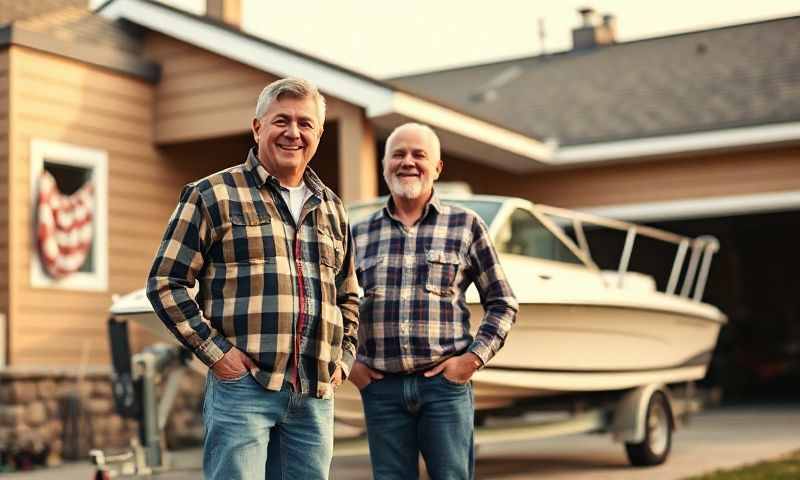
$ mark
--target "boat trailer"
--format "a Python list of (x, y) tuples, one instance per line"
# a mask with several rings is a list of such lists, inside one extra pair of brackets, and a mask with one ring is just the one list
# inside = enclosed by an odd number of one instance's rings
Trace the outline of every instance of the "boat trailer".
[[(536, 404), (515, 407), (517, 416), (510, 419), (498, 411), (497, 422), (491, 422), (495, 417), (492, 412), (477, 414), (476, 446), (540, 439), (579, 433), (611, 433), (614, 441), (624, 443), (630, 464), (637, 466), (648, 466), (662, 464), (670, 454), (673, 433), (679, 420), (688, 421), (689, 413), (696, 410), (693, 398), (693, 384), (688, 383), (681, 399), (676, 401), (668, 385), (652, 384), (617, 392), (602, 402), (576, 399), (567, 418), (547, 421), (529, 421), (521, 414), (541, 411)], [(178, 391), (181, 379), (191, 367), (193, 357), (189, 351), (175, 344), (157, 343), (132, 356), (129, 340), (128, 323), (124, 316), (112, 316), (108, 322), (113, 371), (112, 384), (115, 408), (122, 417), (138, 420), (138, 435), (131, 439), (130, 448), (120, 452), (109, 452), (99, 449), (90, 451), (91, 460), (96, 467), (95, 480), (108, 480), (112, 478), (147, 476), (173, 470), (164, 438), (166, 421)], [(334, 454), (336, 458), (364, 456), (369, 455), (366, 437), (362, 435), (335, 439)], [(159, 381), (168, 369), (162, 393), (158, 394)], [(201, 467), (198, 457), (196, 469)]]

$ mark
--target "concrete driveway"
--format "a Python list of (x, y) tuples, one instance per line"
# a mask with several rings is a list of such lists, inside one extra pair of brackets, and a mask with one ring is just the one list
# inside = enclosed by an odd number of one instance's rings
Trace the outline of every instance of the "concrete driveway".
[(800, 449), (800, 405), (786, 406), (732, 407), (710, 410), (694, 416), (690, 425), (678, 431), (673, 438), (672, 452), (666, 464), (653, 468), (635, 468), (628, 466), (623, 445), (611, 442), (608, 435), (581, 435), (529, 442), (482, 449), (479, 456), (478, 477), (482, 479), (555, 479), (588, 480), (610, 479), (619, 480), (672, 480), (752, 463), (782, 455)]
[[(581, 435), (516, 443), (480, 448), (478, 455), (477, 478), (481, 480), (498, 479), (511, 480), (544, 479), (596, 480), (603, 479), (626, 480), (667, 480), (680, 479), (722, 468), (730, 468), (772, 458), (800, 449), (800, 403), (799, 405), (731, 407), (709, 410), (694, 416), (691, 425), (678, 431), (673, 439), (673, 450), (667, 463), (660, 467), (641, 469), (629, 467), (622, 446), (611, 441), (608, 435)], [(93, 470), (89, 465), (81, 464), (23, 473), (9, 474), (3, 478), (34, 480), (91, 480)], [(368, 458), (349, 458), (335, 460), (332, 472), (332, 480), (366, 480), (371, 478)], [(196, 470), (158, 475), (159, 479), (187, 480), (201, 478), (200, 472)], [(182, 464), (195, 461), (199, 454), (195, 452), (181, 452), (175, 459)]]

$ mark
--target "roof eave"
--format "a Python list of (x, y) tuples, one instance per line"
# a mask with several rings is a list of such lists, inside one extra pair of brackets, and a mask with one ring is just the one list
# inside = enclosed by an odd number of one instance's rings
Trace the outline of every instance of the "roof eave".
[(315, 60), (261, 41), (251, 36), (201, 20), (194, 16), (151, 2), (139, 0), (115, 0), (104, 5), (98, 14), (113, 20), (124, 19), (153, 31), (161, 33), (260, 70), (283, 76), (295, 76), (312, 79), (320, 88), (343, 100), (365, 108), (379, 107), (390, 100), (392, 89), (388, 87)]
[(521, 172), (542, 167), (551, 155), (549, 147), (535, 139), (396, 89), (390, 85), (365, 76), (234, 30), (203, 21), (195, 16), (145, 0), (115, 0), (105, 4), (98, 13), (109, 19), (123, 19), (257, 69), (281, 76), (297, 76), (314, 81), (321, 90), (345, 101), (363, 108), (368, 116), (380, 130), (386, 130), (408, 121), (427, 123), (441, 133), (442, 144), (450, 151), (508, 171)]
[(782, 144), (791, 144), (800, 142), (800, 122), (787, 122), (777, 124), (763, 125), (657, 137), (606, 142), (591, 144), (559, 147), (553, 154), (551, 166), (574, 166), (617, 161), (651, 159), (682, 154), (708, 153), (736, 149), (759, 147)]
[(367, 111), (368, 116), (379, 129), (385, 134), (401, 124), (408, 122), (420, 122), (435, 128), (443, 145), (447, 146), (448, 151), (495, 167), (499, 169), (516, 173), (523, 173), (547, 166), (552, 155), (552, 146), (527, 136), (403, 92), (395, 92), (389, 105), (384, 109), (372, 109)]

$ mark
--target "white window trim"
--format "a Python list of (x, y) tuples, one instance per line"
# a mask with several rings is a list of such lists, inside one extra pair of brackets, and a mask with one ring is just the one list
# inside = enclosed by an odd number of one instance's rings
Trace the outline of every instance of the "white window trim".
[[(69, 290), (100, 291), (108, 291), (108, 206), (107, 201), (108, 155), (105, 151), (41, 139), (32, 139), (30, 147), (30, 170), (31, 214), (31, 253), (30, 272), (31, 286), (41, 288), (53, 288)], [(94, 272), (76, 272), (63, 279), (53, 279), (45, 273), (39, 258), (37, 240), (36, 225), (33, 220), (38, 197), (37, 180), (45, 161), (52, 161), (68, 165), (93, 169), (96, 209), (94, 213), (93, 258)]]

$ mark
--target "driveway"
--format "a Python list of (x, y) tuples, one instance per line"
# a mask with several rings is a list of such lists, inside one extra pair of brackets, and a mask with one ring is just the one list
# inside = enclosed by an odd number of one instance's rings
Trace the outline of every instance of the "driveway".
[[(628, 466), (623, 447), (612, 442), (608, 435), (579, 435), (482, 447), (478, 452), (477, 478), (481, 480), (498, 479), (509, 480), (544, 479), (596, 480), (603, 479), (626, 480), (668, 480), (679, 479), (723, 468), (730, 468), (771, 458), (800, 449), (800, 405), (758, 406), (716, 408), (693, 416), (691, 425), (678, 431), (673, 438), (673, 450), (667, 463), (659, 467), (638, 469)], [(93, 469), (85, 464), (73, 464), (39, 471), (4, 475), (8, 480), (91, 480)], [(336, 480), (366, 480), (371, 478), (368, 458), (335, 459), (331, 479)], [(159, 479), (187, 480), (201, 478), (198, 470), (158, 475)], [(180, 452), (176, 457), (177, 463), (193, 462), (199, 454), (195, 452)]]
[(666, 464), (652, 468), (635, 468), (628, 466), (623, 445), (612, 443), (608, 435), (582, 435), (535, 441), (482, 449), (479, 456), (478, 479), (553, 479), (588, 480), (610, 479), (619, 480), (672, 480), (752, 463), (771, 458), (800, 449), (800, 405), (784, 406), (733, 407), (710, 410), (693, 416), (690, 425), (679, 430), (673, 438), (672, 452)]

